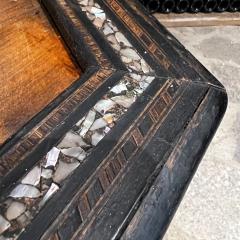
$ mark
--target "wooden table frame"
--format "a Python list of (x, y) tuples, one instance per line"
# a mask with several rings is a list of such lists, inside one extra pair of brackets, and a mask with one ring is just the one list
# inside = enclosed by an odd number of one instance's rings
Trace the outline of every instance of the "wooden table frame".
[[(177, 41), (155, 18), (150, 16), (140, 5), (122, 0), (94, 0), (103, 8), (107, 15), (117, 26), (151, 68), (155, 79), (141, 96), (135, 102), (112, 130), (96, 147), (83, 164), (78, 167), (61, 185), (61, 189), (50, 199), (21, 234), (18, 239), (60, 239), (158, 239), (162, 237), (198, 165), (224, 114), (227, 104), (227, 96), (224, 87)], [(128, 67), (110, 45), (103, 34), (95, 27), (78, 5), (76, 0), (40, 0), (43, 6), (57, 28), (79, 67), (83, 70), (83, 74), (79, 80), (56, 99), (0, 148), (1, 198), (4, 199), (23, 175), (37, 163), (96, 103), (112, 87), (124, 77), (130, 74)], [(112, 177), (106, 180), (106, 173)]]

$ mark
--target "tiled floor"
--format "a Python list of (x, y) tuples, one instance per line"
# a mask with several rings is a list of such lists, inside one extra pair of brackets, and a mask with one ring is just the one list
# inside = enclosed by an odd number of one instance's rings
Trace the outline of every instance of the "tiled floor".
[(240, 240), (240, 132), (240, 27), (201, 27), (199, 28), (173, 28), (169, 29), (195, 57), (219, 79), (227, 89), (229, 100), (228, 108), (225, 116), (191, 184), (169, 228), (164, 240)]

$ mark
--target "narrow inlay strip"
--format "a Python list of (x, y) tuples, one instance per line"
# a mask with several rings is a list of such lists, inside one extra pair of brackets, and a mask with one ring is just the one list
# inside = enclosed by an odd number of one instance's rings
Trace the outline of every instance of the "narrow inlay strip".
[[(163, 119), (167, 116), (166, 112), (169, 107), (169, 105), (164, 102), (164, 97), (176, 82), (171, 80), (170, 82), (166, 83), (159, 93), (156, 95), (151, 103), (144, 112), (144, 116), (147, 116), (150, 120), (151, 124), (144, 136), (140, 132), (139, 128), (146, 119), (141, 117), (132, 129), (128, 132), (127, 137), (124, 137), (124, 141), (120, 142), (116, 148), (116, 152), (115, 152), (107, 157), (91, 179), (77, 195), (69, 206), (71, 208), (77, 205), (82, 206), (79, 209), (80, 214), (82, 217), (82, 223), (78, 230), (75, 234), (76, 238), (81, 235), (82, 229), (86, 230), (88, 227), (87, 225), (91, 223), (96, 217), (98, 212), (107, 200), (107, 193), (113, 189), (116, 185), (115, 183), (120, 179), (122, 174), (124, 174), (124, 170), (126, 166), (131, 164), (133, 158), (143, 150), (145, 146), (157, 130)], [(86, 204), (86, 197), (90, 191), (93, 191), (94, 185), (96, 179), (98, 179), (103, 189), (103, 193), (97, 199), (93, 205)], [(158, 118), (152, 120), (148, 117), (153, 110), (157, 110)], [(175, 96), (170, 97), (171, 99), (171, 105), (178, 101), (175, 98), (178, 89), (175, 89)], [(54, 225), (60, 230), (62, 226), (58, 224)], [(68, 214), (65, 209), (64, 213), (60, 218)], [(159, 99), (162, 99), (161, 104), (159, 104)], [(136, 132), (138, 140), (136, 142)], [(68, 236), (69, 240), (72, 236)], [(179, 93), (178, 97), (181, 95)]]
[(42, 121), (36, 126), (35, 126), (34, 130), (30, 132), (20, 140), (16, 146), (6, 153), (0, 157), (2, 169), (1, 167), (0, 170), (4, 170), (0, 174), (0, 176), (3, 176), (10, 172), (26, 155), (33, 151), (35, 147), (49, 135), (54, 128), (62, 122), (69, 114), (76, 107), (82, 102), (88, 98), (100, 85), (110, 77), (113, 72), (112, 70), (106, 70), (102, 69), (91, 76), (86, 82), (64, 101), (54, 110)]
[(94, 25), (105, 37), (109, 43), (116, 52), (120, 57), (127, 67), (130, 72), (136, 72), (139, 74), (150, 74), (154, 72), (151, 68), (141, 56), (133, 45), (129, 41), (123, 33), (116, 25), (107, 15), (106, 13), (96, 1), (74, 0), (72, 1), (78, 5), (82, 11), (84, 11), (89, 19)]
[[(148, 87), (155, 77), (151, 76), (154, 72), (133, 46), (118, 28), (107, 16), (103, 9), (98, 4), (93, 1), (81, 1), (77, 0), (78, 5), (97, 29), (102, 33), (108, 42), (120, 57), (127, 67), (130, 73), (110, 90), (103, 98), (99, 100), (91, 110), (81, 119), (77, 123), (62, 139), (58, 145), (52, 148), (40, 162), (27, 172), (23, 178), (19, 180), (14, 189), (12, 189), (7, 198), (1, 203), (1, 207), (5, 210), (6, 223), (7, 229), (4, 230), (4, 236), (17, 238), (46, 203), (59, 189), (66, 178), (73, 173), (90, 154), (94, 148), (111, 130), (136, 100)], [(30, 133), (20, 142), (16, 148), (2, 156), (5, 170), (9, 166), (9, 172), (19, 159), (24, 159), (25, 155), (34, 150), (34, 147), (47, 137), (54, 127), (65, 119), (65, 118), (73, 108), (90, 96), (92, 91), (95, 89), (112, 74), (112, 70), (102, 70), (92, 76), (92, 84), (90, 79), (77, 90), (68, 98)], [(88, 42), (98, 62), (105, 68), (111, 68), (111, 64), (108, 64), (107, 60), (90, 34), (86, 34), (87, 30), (69, 4), (64, 0), (56, 0), (62, 11), (70, 20), (79, 33), (84, 36), (84, 40)], [(98, 179), (99, 189), (103, 192), (114, 179), (122, 166), (124, 166), (123, 162), (110, 162), (104, 171), (106, 178), (102, 185), (103, 177)], [(146, 134), (146, 131), (142, 137), (141, 129), (135, 129), (135, 133), (122, 149), (126, 162), (139, 145), (143, 143), (143, 138)], [(87, 203), (91, 210), (98, 200), (99, 196), (94, 195), (94, 191), (89, 191), (83, 202)], [(11, 213), (17, 204), (22, 210), (18, 216), (11, 217)], [(82, 212), (80, 214), (82, 218), (88, 213)], [(80, 204), (80, 209), (83, 204)]]
[(166, 70), (172, 65), (166, 55), (158, 46), (147, 32), (143, 30), (141, 26), (131, 17), (117, 0), (107, 0), (108, 5), (120, 18), (131, 30), (139, 40), (148, 50), (156, 59)]
[[(96, 42), (92, 36), (88, 31), (86, 27), (80, 20), (76, 14), (73, 10), (65, 0), (55, 0), (55, 1), (57, 5), (58, 3), (61, 8), (62, 14), (64, 14), (68, 19), (69, 17), (70, 22), (77, 30), (84, 39), (88, 47), (90, 47), (91, 51), (94, 53), (94, 57), (95, 57), (99, 65), (103, 68), (113, 68), (113, 66), (110, 61), (106, 58), (106, 56), (102, 50), (101, 52), (101, 50)], [(74, 39), (75, 42), (78, 39)], [(71, 50), (73, 51), (72, 47)]]
[[(88, 155), (90, 155), (93, 149), (111, 130), (136, 100), (147, 88), (154, 79), (153, 76), (143, 76), (135, 74), (129, 74), (109, 91), (102, 99), (98, 101), (92, 109), (81, 119), (77, 123), (63, 138), (61, 142), (55, 147), (42, 159), (40, 164), (38, 164), (23, 177), (9, 195), (11, 199), (19, 200), (23, 199), (22, 203), (25, 207), (24, 215), (26, 219), (25, 224), (28, 224), (30, 221), (52, 195), (56, 193), (64, 180), (81, 164)], [(49, 129), (47, 128), (45, 132), (40, 132), (40, 126), (36, 132), (38, 137), (42, 139), (44, 135), (48, 133)], [(2, 203), (2, 207), (7, 209), (10, 207), (8, 203), (9, 199), (8, 199)], [(30, 205), (23, 200), (27, 197), (32, 200)], [(14, 231), (13, 236), (18, 235), (21, 231), (17, 233)], [(77, 102), (81, 99), (76, 99), (73, 103)], [(83, 93), (82, 91), (78, 91), (78, 93)], [(87, 90), (91, 91), (91, 87)], [(51, 116), (55, 116), (54, 112)], [(50, 126), (54, 126), (53, 122)]]

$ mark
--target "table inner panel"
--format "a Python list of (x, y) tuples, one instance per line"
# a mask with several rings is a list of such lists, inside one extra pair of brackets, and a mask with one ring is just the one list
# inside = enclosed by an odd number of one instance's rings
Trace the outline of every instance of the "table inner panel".
[(54, 30), (42, 9), (37, 0), (20, 0), (16, 1), (0, 0), (0, 84), (1, 88), (0, 99), (0, 145), (10, 137), (33, 117), (45, 107), (74, 82), (78, 79), (81, 73), (77, 68), (70, 57), (61, 41), (60, 37)]

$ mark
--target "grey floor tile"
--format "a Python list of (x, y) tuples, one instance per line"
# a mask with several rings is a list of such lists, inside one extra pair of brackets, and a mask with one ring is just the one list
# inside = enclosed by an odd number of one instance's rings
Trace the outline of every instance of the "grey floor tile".
[(229, 100), (228, 108), (225, 116), (191, 184), (163, 240), (240, 240), (240, 137), (240, 27), (200, 27), (198, 28), (175, 28), (169, 29), (195, 57), (219, 79), (227, 89)]

